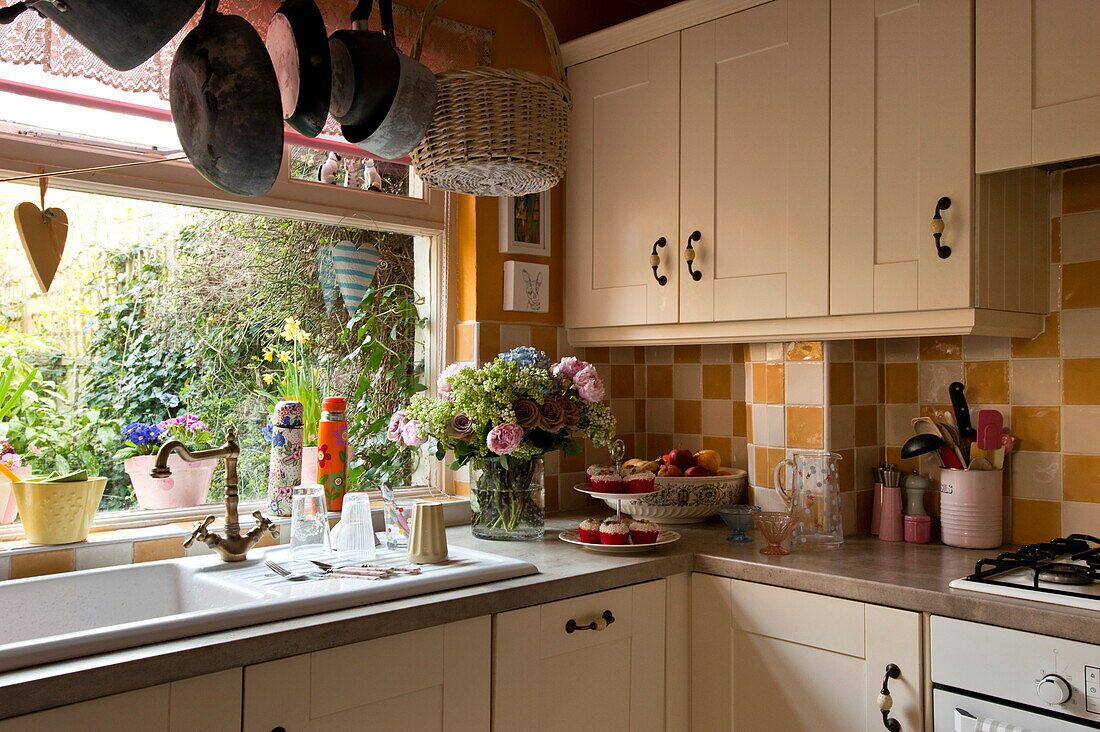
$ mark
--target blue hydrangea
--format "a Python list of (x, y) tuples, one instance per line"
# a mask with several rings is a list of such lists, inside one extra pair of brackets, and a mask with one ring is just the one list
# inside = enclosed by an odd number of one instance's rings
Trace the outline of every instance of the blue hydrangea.
[(177, 394), (165, 392), (158, 397), (162, 404), (168, 408), (171, 409), (179, 406), (181, 402), (180, 398)]
[(522, 366), (533, 366), (549, 370), (551, 364), (551, 360), (547, 354), (530, 346), (522, 346), (513, 349), (509, 352), (498, 354), (500, 359), (507, 362), (514, 362)]
[(122, 428), (121, 433), (122, 439), (135, 445), (152, 445), (159, 444), (163, 439), (166, 433), (165, 429), (157, 425), (139, 422), (136, 422), (128, 424)]

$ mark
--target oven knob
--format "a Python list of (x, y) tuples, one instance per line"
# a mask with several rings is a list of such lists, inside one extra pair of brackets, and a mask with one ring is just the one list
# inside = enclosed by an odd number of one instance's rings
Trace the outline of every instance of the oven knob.
[(1037, 686), (1037, 694), (1043, 701), (1049, 704), (1063, 704), (1070, 700), (1072, 689), (1066, 680), (1060, 676), (1053, 674), (1048, 674), (1041, 679)]

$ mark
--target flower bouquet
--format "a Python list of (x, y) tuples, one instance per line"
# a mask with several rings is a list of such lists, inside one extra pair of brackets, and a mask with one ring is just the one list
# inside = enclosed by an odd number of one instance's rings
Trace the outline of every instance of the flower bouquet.
[(471, 497), (474, 535), (484, 539), (525, 540), (541, 538), (544, 530), (543, 497), (543, 455), (558, 450), (575, 455), (583, 451), (582, 439), (588, 439), (598, 446), (609, 446), (615, 435), (615, 421), (604, 399), (605, 387), (593, 365), (568, 356), (554, 365), (546, 354), (530, 347), (519, 347), (478, 368), (465, 364), (452, 364), (438, 377), (438, 396), (414, 395), (407, 408), (394, 414), (388, 425), (388, 438), (404, 447), (418, 448), (429, 442), (428, 449), (440, 461), (453, 454), (452, 471), (467, 465), (479, 472)]

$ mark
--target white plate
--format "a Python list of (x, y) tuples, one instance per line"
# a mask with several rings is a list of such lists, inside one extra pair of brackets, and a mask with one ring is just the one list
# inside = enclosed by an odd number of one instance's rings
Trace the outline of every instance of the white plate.
[(591, 551), (614, 554), (619, 553), (634, 553), (647, 551), (656, 547), (677, 542), (681, 537), (680, 533), (669, 530), (661, 530), (656, 541), (649, 544), (633, 544), (613, 545), (597, 544), (582, 542), (579, 538), (579, 533), (577, 529), (570, 529), (559, 533), (558, 538), (563, 541), (580, 546)]
[(602, 500), (620, 500), (624, 501), (637, 499), (649, 496), (659, 492), (663, 489), (659, 487), (652, 491), (644, 493), (607, 493), (594, 490), (586, 484), (576, 484), (573, 489)]

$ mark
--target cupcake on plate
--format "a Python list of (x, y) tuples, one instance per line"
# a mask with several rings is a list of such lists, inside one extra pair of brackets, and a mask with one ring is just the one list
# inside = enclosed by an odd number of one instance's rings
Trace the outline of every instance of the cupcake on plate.
[(655, 543), (659, 535), (659, 527), (654, 523), (646, 519), (642, 518), (633, 520), (629, 526), (629, 532), (632, 544), (650, 544)]
[(623, 479), (623, 483), (627, 493), (648, 493), (654, 490), (656, 476), (653, 472), (645, 470), (641, 470), (627, 474)]
[(591, 478), (591, 483), (593, 490), (602, 493), (621, 493), (623, 490), (623, 483), (621, 477), (617, 472), (609, 470), (608, 472), (594, 474)]
[(622, 521), (612, 518), (608, 518), (601, 524), (599, 529), (600, 543), (606, 545), (622, 545), (626, 544), (630, 534), (630, 530), (628, 524)]
[(601, 541), (600, 533), (601, 523), (597, 518), (588, 518), (581, 522), (578, 527), (578, 538), (585, 543), (599, 544)]
[(593, 481), (593, 477), (598, 474), (610, 474), (614, 472), (611, 467), (604, 465), (591, 465), (586, 470), (586, 481), (589, 485), (589, 486), (594, 488)]

